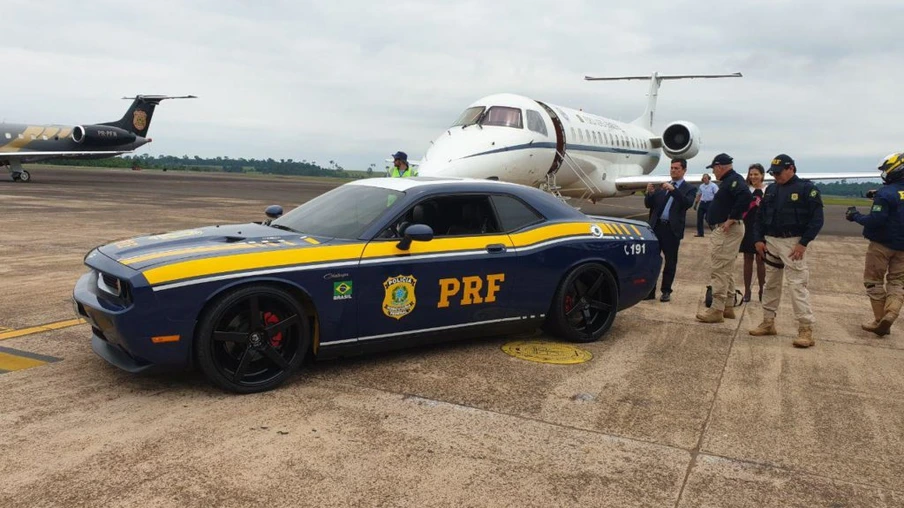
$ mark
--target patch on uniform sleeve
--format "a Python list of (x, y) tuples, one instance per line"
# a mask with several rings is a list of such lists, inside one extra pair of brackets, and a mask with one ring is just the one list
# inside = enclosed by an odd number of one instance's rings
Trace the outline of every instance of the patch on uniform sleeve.
[(800, 198), (799, 197), (798, 193), (791, 193), (790, 197), (791, 201), (796, 201)]
[(818, 190), (816, 189), (812, 189), (810, 193), (810, 197), (816, 197), (818, 194)]
[(737, 185), (737, 181), (733, 181), (731, 185), (731, 188), (735, 188)]
[(882, 210), (882, 205), (880, 204), (874, 204), (871, 209), (871, 211), (876, 212), (881, 212)]

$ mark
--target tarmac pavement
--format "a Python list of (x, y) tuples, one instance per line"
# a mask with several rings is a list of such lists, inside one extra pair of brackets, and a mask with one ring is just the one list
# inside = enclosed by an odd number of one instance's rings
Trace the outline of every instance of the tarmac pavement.
[[(694, 321), (708, 280), (708, 238), (684, 237), (672, 302), (646, 301), (619, 314), (611, 331), (599, 342), (578, 345), (594, 355), (589, 362), (570, 365), (537, 364), (507, 355), (500, 347), (512, 340), (543, 339), (541, 332), (457, 343), (321, 363), (268, 394), (237, 396), (213, 388), (199, 373), (140, 377), (116, 370), (91, 352), (87, 325), (66, 323), (65, 327), (4, 339), (11, 331), (74, 319), (69, 296), (83, 270), (82, 257), (95, 245), (130, 236), (221, 223), (261, 220), (265, 206), (276, 202), (288, 209), (335, 186), (332, 181), (93, 169), (35, 170), (32, 184), (0, 183), (0, 346), (58, 360), (0, 375), (0, 506), (637, 506), (802, 506), (904, 507), (904, 335), (899, 326), (881, 340), (859, 329), (871, 312), (860, 281), (867, 241), (855, 236), (820, 236), (807, 251), (817, 344), (806, 351), (790, 346), (796, 331), (788, 298), (783, 298), (776, 337), (751, 337), (745, 332), (759, 322), (762, 307), (756, 300), (739, 308), (738, 319), (707, 325)], [(584, 210), (644, 213), (634, 196)], [(742, 281), (740, 255), (735, 278)]]

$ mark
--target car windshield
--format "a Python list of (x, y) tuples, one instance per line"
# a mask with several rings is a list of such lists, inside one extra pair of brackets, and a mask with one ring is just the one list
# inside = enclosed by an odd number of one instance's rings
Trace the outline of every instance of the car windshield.
[(475, 107), (471, 107), (466, 109), (453, 124), (452, 126), (466, 126), (475, 124), (480, 116), (484, 112), (484, 107), (480, 106)]
[(404, 193), (389, 189), (366, 185), (343, 185), (305, 203), (272, 222), (273, 227), (289, 228), (302, 234), (347, 239), (356, 239), (376, 220), (396, 204)]

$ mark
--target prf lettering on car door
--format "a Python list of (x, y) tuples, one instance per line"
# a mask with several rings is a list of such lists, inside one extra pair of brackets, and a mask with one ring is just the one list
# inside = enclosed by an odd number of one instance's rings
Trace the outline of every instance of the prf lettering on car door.
[(500, 285), (505, 279), (505, 273), (482, 275), (458, 277), (439, 279), (440, 295), (437, 308), (445, 308), (450, 306), (450, 299), (460, 294), (461, 298), (458, 303), (462, 306), (476, 304), (496, 302), (496, 294), (500, 289)]

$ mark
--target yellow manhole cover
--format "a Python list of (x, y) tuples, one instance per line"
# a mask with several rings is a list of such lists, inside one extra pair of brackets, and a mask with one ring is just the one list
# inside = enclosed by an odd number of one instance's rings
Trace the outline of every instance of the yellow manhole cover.
[(558, 364), (577, 364), (589, 361), (593, 357), (590, 352), (571, 345), (553, 342), (537, 340), (509, 342), (501, 347), (504, 352), (514, 357), (525, 360), (543, 363)]

